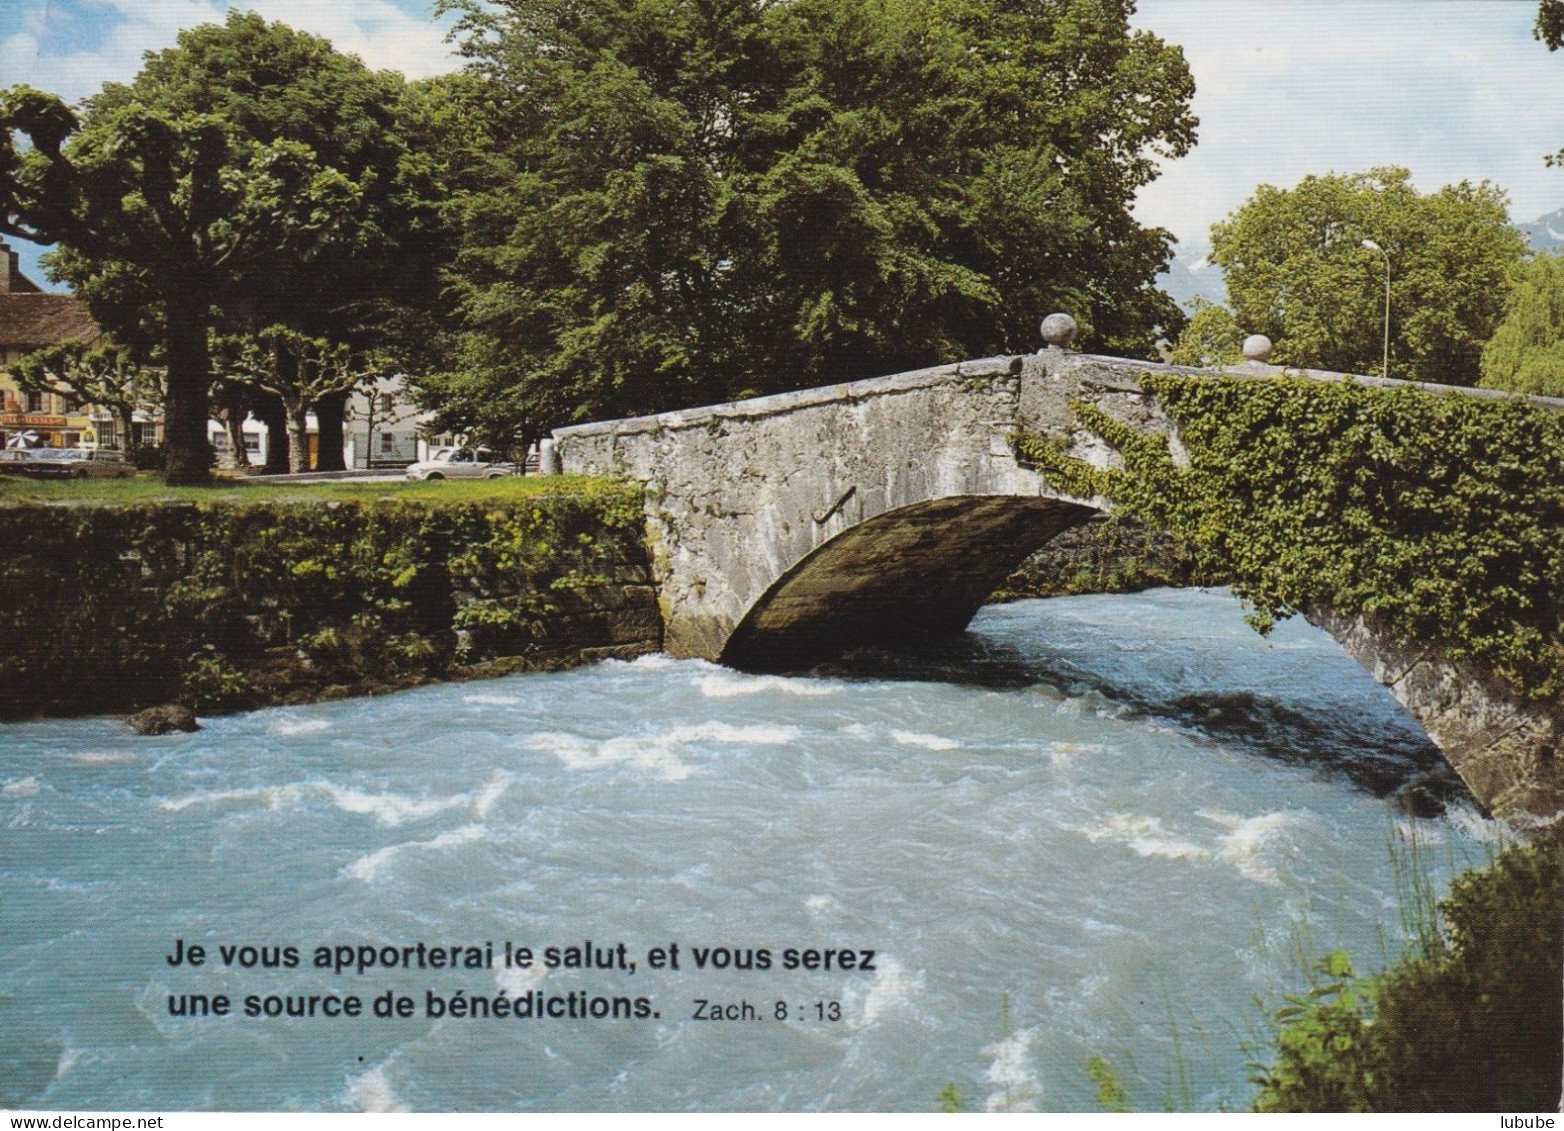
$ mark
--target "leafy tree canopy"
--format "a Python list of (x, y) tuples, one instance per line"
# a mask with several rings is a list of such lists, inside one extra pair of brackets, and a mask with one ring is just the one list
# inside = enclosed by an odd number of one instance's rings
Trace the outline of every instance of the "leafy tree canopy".
[(1196, 297), (1192, 316), (1169, 352), (1168, 360), (1173, 364), (1200, 367), (1216, 367), (1241, 362), (1243, 358), (1244, 331), (1231, 312), (1224, 306)]
[[(1382, 365), (1387, 257), (1390, 277), (1390, 376), (1462, 386), (1476, 384), (1482, 347), (1502, 319), (1510, 272), (1526, 252), (1523, 237), (1510, 225), (1505, 194), (1490, 183), (1452, 185), (1426, 195), (1417, 193), (1405, 168), (1380, 168), (1363, 174), (1308, 176), (1291, 190), (1261, 185), (1249, 201), (1212, 229), (1213, 259), (1224, 269), (1232, 312), (1247, 333), (1266, 333), (1275, 344), (1273, 362), (1348, 372), (1379, 373)], [(1363, 246), (1373, 240), (1385, 253)]]
[(1481, 386), (1525, 393), (1564, 396), (1564, 256), (1539, 254), (1519, 272), (1518, 282), (1510, 296), (1505, 319), (1483, 349), (1481, 364)]
[(1035, 348), (1038, 317), (1067, 309), (1084, 325), (1087, 343), (1124, 352), (1149, 353), (1159, 330), (1176, 333), (1183, 316), (1151, 281), (1168, 260), (1169, 233), (1140, 227), (1129, 214), (1136, 191), (1155, 177), (1157, 157), (1183, 155), (1194, 141), (1191, 76), (1179, 50), (1129, 26), (1131, 0), (882, 0), (500, 0), (452, 0), (470, 69), (465, 96), (487, 110), (483, 154), (460, 143), (462, 249), (453, 281), (468, 330), (456, 372), (429, 386), (435, 404), (480, 414), (496, 432), (693, 404), (876, 374), (958, 357)]
[(119, 443), (129, 450), (135, 447), (134, 413), (140, 409), (159, 410), (164, 396), (162, 372), (137, 361), (132, 352), (113, 342), (104, 342), (91, 346), (73, 339), (29, 353), (13, 365), (10, 372), (20, 389), (33, 392), (53, 392), (64, 388), (81, 403), (101, 406), (113, 412), (118, 419)]
[(221, 339), (219, 345), (228, 382), (248, 385), (278, 398), (284, 407), (289, 443), (289, 467), (292, 472), (310, 471), (307, 419), (311, 406), (334, 394), (346, 395), (369, 384), (388, 370), (387, 358), (372, 352), (361, 352), (338, 340), (311, 337), (284, 325), (273, 325), (252, 334)]
[(1564, 43), (1564, 0), (1539, 0), (1539, 8), (1534, 31), (1535, 37), (1544, 42), (1551, 51), (1559, 49)]
[(317, 38), (235, 11), (224, 25), (205, 25), (180, 33), (177, 47), (150, 55), (132, 84), (109, 84), (76, 112), (52, 95), (16, 86), (0, 96), (0, 231), (59, 246), (50, 269), (87, 299), (97, 320), (127, 342), (159, 343), (169, 378), (166, 413), (170, 480), (195, 483), (207, 478), (206, 395), (211, 376), (207, 334), (219, 307), (230, 316), (320, 332), (323, 322), (373, 323), (375, 303), (396, 295), (418, 276), (405, 261), (434, 228), (432, 212), (420, 205), (396, 123), (404, 83), (391, 72), (376, 73)]
[[(1555, 51), (1564, 45), (1564, 0), (1540, 0), (1536, 22), (1534, 26), (1534, 37), (1545, 43), (1550, 51)], [(1548, 165), (1564, 165), (1564, 149), (1546, 158)]]

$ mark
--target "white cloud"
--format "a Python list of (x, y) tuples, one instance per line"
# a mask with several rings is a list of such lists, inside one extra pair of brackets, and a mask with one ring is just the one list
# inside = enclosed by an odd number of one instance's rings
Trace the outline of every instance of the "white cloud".
[(410, 78), (421, 78), (454, 70), (458, 65), (443, 39), (443, 30), (426, 17), (418, 18), (388, 0), (258, 0), (248, 6), (268, 18), (326, 37), (341, 51), (358, 55), (372, 68), (398, 70)]
[(1168, 227), (1184, 240), (1203, 241), (1211, 224), (1241, 204), (1261, 182), (1288, 187), (1310, 173), (1354, 172), (1389, 163), (1407, 166), (1423, 192), (1463, 179), (1493, 181), (1510, 192), (1513, 218), (1526, 221), (1564, 204), (1564, 172), (1543, 167), (1542, 156), (1564, 146), (1564, 56), (1550, 53), (1529, 35), (1536, 4), (1485, 0), (1433, 4), (1418, 0), (1339, 0), (1302, 4), (1264, 0), (1144, 0), (1135, 23), (1184, 48), (1198, 86), (1193, 108), (1201, 121), (1198, 145), (1188, 157), (1168, 164), (1162, 178), (1142, 192), (1137, 212), (1142, 221)]
[(0, 44), (0, 71), (6, 83), (25, 82), (75, 101), (96, 91), (107, 81), (129, 81), (140, 68), (144, 53), (173, 46), (179, 31), (202, 23), (221, 22), (230, 8), (253, 10), (266, 17), (327, 38), (341, 51), (358, 55), (372, 68), (397, 70), (414, 79), (455, 69), (457, 63), (443, 40), (444, 31), (415, 0), (402, 5), (386, 0), (252, 0), (246, 3), (228, 3), (223, 0), (6, 0), (19, 6), (6, 20)]

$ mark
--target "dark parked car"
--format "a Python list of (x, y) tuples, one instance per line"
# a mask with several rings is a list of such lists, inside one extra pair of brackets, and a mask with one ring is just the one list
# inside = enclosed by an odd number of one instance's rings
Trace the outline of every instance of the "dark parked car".
[(0, 470), (37, 477), (78, 479), (91, 477), (126, 478), (135, 476), (135, 468), (120, 451), (74, 448), (65, 449), (47, 448), (15, 449), (0, 453)]

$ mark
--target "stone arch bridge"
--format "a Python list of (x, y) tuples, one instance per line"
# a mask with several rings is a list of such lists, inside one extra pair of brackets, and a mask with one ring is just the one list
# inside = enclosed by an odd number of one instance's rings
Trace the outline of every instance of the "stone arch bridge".
[[(1071, 401), (1087, 401), (1128, 425), (1169, 436), (1177, 459), (1177, 432), (1139, 378), (1166, 366), (1050, 348), (1035, 355), (986, 359), (715, 406), (560, 429), (553, 434), (565, 472), (628, 477), (645, 485), (648, 528), (669, 653), (753, 668), (793, 669), (850, 644), (915, 642), (959, 632), (1013, 568), (1056, 535), (1099, 514), (1107, 502), (1063, 495), (1018, 461), (1010, 439), (1018, 429), (1068, 440), (1073, 455), (1107, 467), (1117, 455), (1075, 423)], [(1523, 702), (1497, 680), (1439, 655), (1395, 645), (1369, 621), (1317, 609), (1307, 611), (1411, 711), (1481, 801), (1497, 811), (1548, 813), (1564, 808), (1564, 713)], [(1262, 380), (1281, 371), (1251, 361), (1226, 371)]]

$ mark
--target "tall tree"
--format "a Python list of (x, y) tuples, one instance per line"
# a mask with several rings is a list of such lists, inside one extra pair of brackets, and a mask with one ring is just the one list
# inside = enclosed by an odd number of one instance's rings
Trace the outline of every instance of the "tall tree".
[(1200, 367), (1214, 367), (1237, 363), (1243, 360), (1243, 344), (1245, 335), (1232, 313), (1226, 307), (1197, 296), (1194, 301), (1191, 318), (1172, 346), (1167, 359), (1173, 364)]
[(1158, 155), (1181, 155), (1193, 143), (1192, 82), (1180, 51), (1129, 27), (1129, 0), (698, 0), (455, 0), (469, 71), (463, 96), (488, 111), (484, 136), (456, 138), (462, 248), (453, 284), (467, 327), (456, 371), (429, 385), (436, 404), (465, 406), (502, 429), (667, 408), (863, 376), (965, 356), (1034, 348), (1037, 317), (1057, 308), (1072, 311), (1095, 345), (1149, 353), (1158, 331), (1175, 332), (1183, 317), (1151, 281), (1168, 260), (1169, 233), (1139, 227), (1129, 213), (1136, 191), (1155, 176)]
[(1223, 268), (1232, 312), (1245, 332), (1268, 334), (1275, 346), (1273, 362), (1351, 372), (1379, 373), (1383, 362), (1387, 269), (1390, 288), (1390, 375), (1457, 386), (1477, 383), (1482, 346), (1501, 320), (1511, 270), (1525, 254), (1524, 238), (1510, 225), (1505, 194), (1490, 183), (1462, 183), (1419, 195), (1404, 168), (1383, 168), (1360, 174), (1307, 177), (1291, 190), (1262, 185), (1246, 203), (1212, 229), (1213, 259)]
[(90, 347), (79, 341), (71, 340), (27, 354), (12, 366), (11, 374), (20, 389), (32, 392), (68, 391), (79, 402), (104, 408), (116, 415), (121, 443), (128, 452), (135, 448), (134, 414), (139, 410), (158, 412), (164, 399), (164, 379), (160, 369), (139, 362), (127, 349), (111, 342)]
[(401, 77), (371, 71), (318, 38), (236, 11), (222, 24), (182, 31), (176, 47), (150, 55), (132, 84), (109, 84), (77, 113), (54, 96), (20, 86), (0, 94), (0, 231), (59, 246), (51, 270), (85, 297), (98, 320), (112, 331), (144, 331), (148, 310), (159, 328), (168, 380), (166, 408), (167, 476), (172, 483), (199, 483), (208, 480), (207, 397), (211, 375), (208, 333), (219, 317), (247, 321), (256, 328), (280, 322), (314, 334), (323, 319), (373, 326), (372, 306), (419, 274), (407, 262), (420, 240), (424, 211), (404, 175), (406, 153), (397, 129)]
[(1482, 387), (1564, 397), (1564, 256), (1538, 254), (1519, 272), (1518, 281), (1510, 296), (1504, 320), (1483, 349), (1481, 364)]

